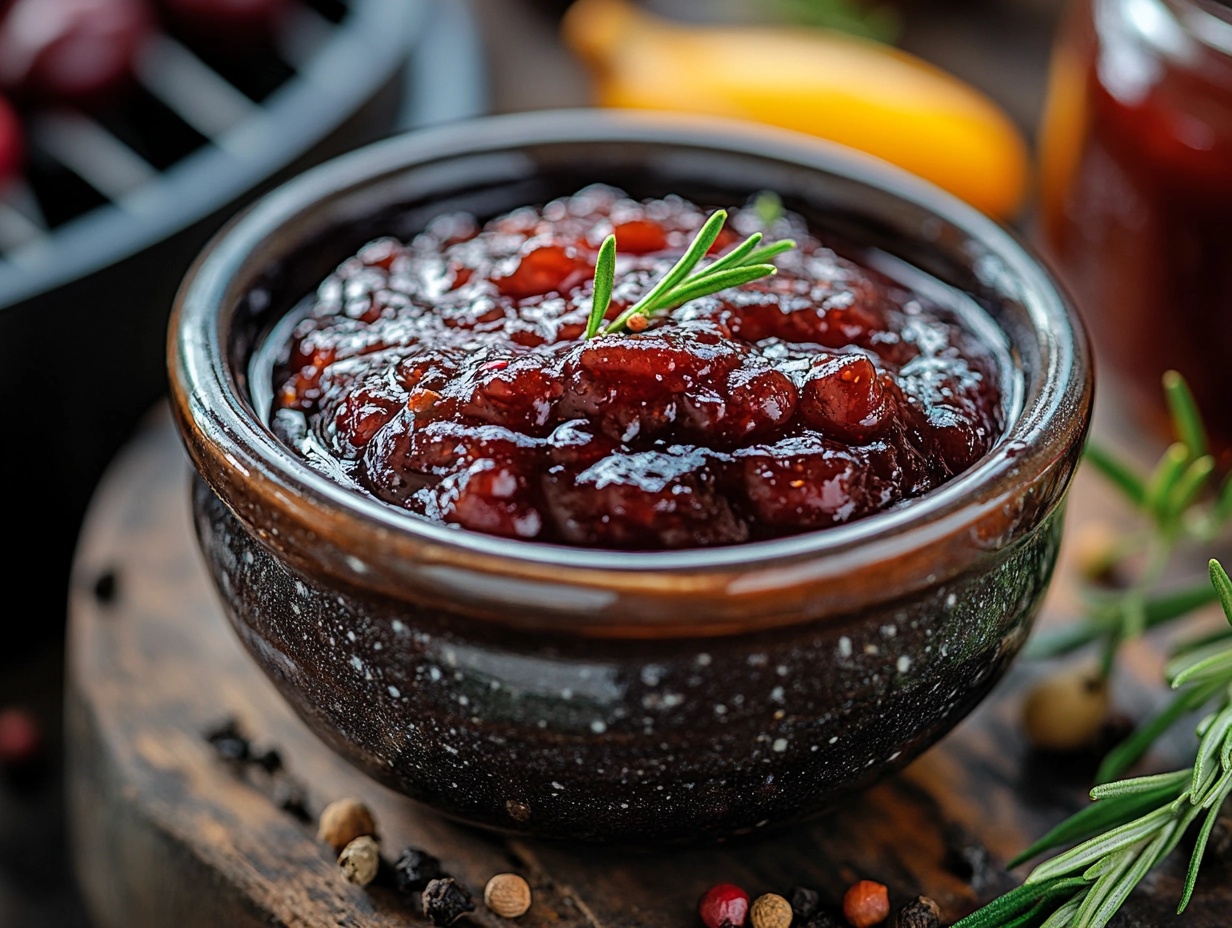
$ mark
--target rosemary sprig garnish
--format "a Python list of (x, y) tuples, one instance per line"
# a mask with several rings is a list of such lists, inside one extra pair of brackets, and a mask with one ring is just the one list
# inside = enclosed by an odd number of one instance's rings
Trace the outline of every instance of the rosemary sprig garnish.
[[(1214, 704), (1195, 729), (1199, 741), (1192, 766), (1184, 770), (1104, 782), (1091, 790), (1092, 805), (1071, 816), (1010, 862), (1011, 867), (1047, 851), (1078, 842), (1075, 846), (1035, 866), (1021, 886), (994, 900), (954, 924), (952, 928), (1097, 928), (1105, 927), (1143, 878), (1171, 854), (1192, 825), (1203, 818), (1191, 854), (1177, 913), (1183, 913), (1192, 896), (1209, 836), (1232, 789), (1232, 636), (1226, 630), (1202, 644), (1184, 649), (1170, 661), (1164, 673), (1175, 693), (1167, 711), (1175, 717)], [(1208, 562), (1210, 585), (1228, 621), (1232, 625), (1232, 582), (1217, 559)]]
[(768, 261), (795, 246), (794, 240), (783, 240), (761, 247), (762, 233), (754, 233), (725, 255), (698, 270), (698, 265), (716, 241), (727, 218), (726, 210), (717, 210), (705, 222), (682, 257), (648, 292), (607, 324), (603, 324), (615, 285), (616, 238), (610, 234), (601, 245), (596, 263), (592, 305), (585, 334), (586, 339), (605, 334), (612, 334), (628, 328), (630, 320), (637, 316), (648, 318), (700, 297), (745, 284), (775, 273), (778, 269)]

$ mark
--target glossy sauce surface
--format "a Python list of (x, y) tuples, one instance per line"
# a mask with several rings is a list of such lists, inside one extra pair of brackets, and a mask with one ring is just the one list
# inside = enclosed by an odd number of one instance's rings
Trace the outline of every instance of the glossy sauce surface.
[(609, 319), (643, 295), (676, 261), (712, 210), (675, 197), (637, 202), (612, 188), (595, 186), (537, 208), (527, 207), (481, 224), (467, 215), (442, 216), (412, 241), (373, 240), (321, 284), (305, 313), (274, 333), (271, 423), (279, 436), (336, 479), (436, 522), (500, 536), (573, 545), (642, 550), (726, 545), (823, 529), (900, 505), (948, 481), (983, 456), (1003, 429), (1002, 349), (972, 327), (969, 307), (934, 280), (927, 295), (902, 280), (840, 255), (810, 233), (802, 218), (721, 204), (731, 216), (711, 252), (716, 257), (755, 231), (798, 246), (774, 259), (778, 274), (656, 314), (645, 331), (584, 338), (598, 247), (609, 232), (618, 238), (616, 281)]

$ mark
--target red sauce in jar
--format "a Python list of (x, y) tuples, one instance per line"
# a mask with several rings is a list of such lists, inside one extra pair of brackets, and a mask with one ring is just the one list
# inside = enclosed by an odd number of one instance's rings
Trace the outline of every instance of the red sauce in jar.
[(1172, 437), (1160, 378), (1169, 369), (1178, 370), (1191, 385), (1216, 444), (1232, 450), (1232, 406), (1226, 402), (1232, 341), (1232, 4), (1215, 0), (1081, 0), (1071, 6), (1058, 37), (1041, 136), (1042, 246), (1088, 322), (1101, 371), (1108, 373), (1119, 412), (1160, 438)]
[(303, 315), (287, 323), (274, 367), (272, 427), (325, 471), (390, 504), (439, 522), (511, 538), (623, 549), (670, 549), (732, 544), (822, 529), (889, 509), (943, 484), (986, 453), (1003, 428), (1000, 347), (977, 333), (961, 310), (831, 249), (790, 213), (765, 226), (753, 207), (734, 209), (711, 254), (716, 257), (756, 230), (769, 242), (792, 237), (798, 247), (775, 258), (778, 274), (686, 303), (652, 319), (646, 330), (585, 337), (597, 249), (613, 230), (618, 242), (616, 283), (608, 320), (643, 295), (686, 249), (709, 212), (677, 196), (638, 202), (609, 187), (595, 186), (537, 208), (519, 209), (481, 225), (468, 216), (444, 216), (408, 244), (387, 238), (370, 242), (322, 283)]

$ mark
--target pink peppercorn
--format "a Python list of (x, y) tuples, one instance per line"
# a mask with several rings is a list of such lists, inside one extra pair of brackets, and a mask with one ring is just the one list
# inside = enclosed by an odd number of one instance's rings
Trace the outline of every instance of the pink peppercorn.
[(698, 914), (706, 928), (739, 928), (745, 923), (749, 908), (750, 899), (748, 893), (740, 887), (729, 883), (720, 883), (709, 888), (701, 897), (698, 904)]

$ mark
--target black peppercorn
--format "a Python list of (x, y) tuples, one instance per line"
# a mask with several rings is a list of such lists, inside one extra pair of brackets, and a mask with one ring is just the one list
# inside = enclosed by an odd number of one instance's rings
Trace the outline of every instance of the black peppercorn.
[(228, 718), (205, 732), (205, 738), (221, 758), (229, 762), (242, 763), (248, 761), (251, 755), (251, 747), (248, 739), (241, 730), (238, 721), (233, 718)]
[(920, 896), (904, 905), (898, 912), (895, 923), (895, 928), (940, 928), (941, 923), (939, 907), (935, 901), (925, 896)]
[(258, 752), (254, 753), (251, 759), (253, 763), (265, 770), (268, 774), (273, 775), (279, 772), (283, 766), (283, 762), (279, 751), (273, 748), (268, 748)]
[(820, 907), (806, 919), (793, 923), (800, 928), (849, 928), (847, 922), (837, 913)]
[(422, 894), (424, 914), (439, 928), (447, 928), (465, 914), (474, 911), (475, 907), (472, 895), (466, 888), (451, 877), (443, 877), (429, 881)]
[(445, 875), (438, 858), (421, 849), (413, 847), (406, 847), (395, 861), (394, 866), (396, 884), (399, 890), (407, 893), (423, 891), (430, 882)]
[(798, 923), (804, 922), (817, 911), (820, 901), (820, 894), (815, 890), (807, 887), (797, 886), (791, 890), (789, 901), (794, 915)]
[(310, 823), (313, 818), (308, 809), (307, 790), (300, 781), (284, 773), (276, 781), (273, 790), (273, 802), (282, 810), (303, 823)]
[(987, 885), (994, 870), (990, 851), (977, 840), (960, 825), (952, 823), (946, 827), (944, 836), (946, 844), (946, 859), (945, 864), (952, 873), (965, 880), (977, 891), (981, 890)]
[(94, 588), (94, 595), (97, 601), (102, 604), (109, 604), (115, 601), (117, 593), (118, 582), (116, 573), (112, 570), (108, 570), (99, 574), (95, 581)]

